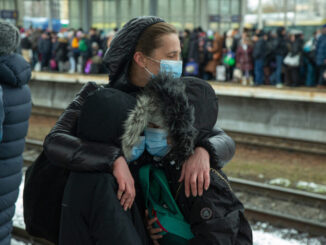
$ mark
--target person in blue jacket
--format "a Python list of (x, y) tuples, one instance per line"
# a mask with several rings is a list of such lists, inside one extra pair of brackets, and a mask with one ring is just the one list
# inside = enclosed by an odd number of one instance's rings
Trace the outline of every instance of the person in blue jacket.
[(21, 55), (14, 53), (20, 42), (20, 34), (17, 28), (9, 23), (0, 20), (0, 84), (1, 88), (0, 93), (0, 119), (2, 132), (0, 146), (0, 245), (9, 245), (11, 239), (12, 221), (15, 211), (15, 203), (18, 197), (19, 188), (22, 178), (23, 153), (25, 144), (25, 138), (28, 128), (28, 122), (31, 110), (31, 97), (30, 90), (27, 84), (31, 76), (31, 70), (30, 66)]

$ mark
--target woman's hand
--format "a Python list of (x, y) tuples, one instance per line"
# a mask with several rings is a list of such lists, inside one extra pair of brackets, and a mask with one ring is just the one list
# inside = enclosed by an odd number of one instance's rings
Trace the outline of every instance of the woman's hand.
[(196, 197), (198, 193), (200, 197), (203, 193), (203, 188), (208, 189), (210, 184), (210, 173), (209, 175), (210, 168), (209, 153), (202, 147), (197, 147), (193, 155), (189, 157), (187, 161), (183, 164), (181, 173), (181, 177), (179, 178), (179, 182), (184, 180), (185, 184), (185, 193), (186, 197), (190, 197), (190, 187), (193, 196)]
[(123, 157), (118, 157), (115, 161), (113, 165), (113, 174), (116, 179), (119, 186), (117, 196), (119, 200), (125, 211), (129, 208), (130, 209), (133, 203), (136, 193), (135, 191), (134, 180), (130, 171), (128, 165), (126, 161)]
[(156, 233), (162, 232), (162, 229), (160, 228), (153, 228), (153, 226), (152, 226), (157, 220), (157, 218), (156, 217), (151, 219), (149, 219), (148, 211), (146, 208), (145, 215), (147, 223), (147, 229), (152, 240), (154, 245), (159, 245), (158, 241), (157, 240), (162, 238), (163, 236), (164, 235), (159, 235)]

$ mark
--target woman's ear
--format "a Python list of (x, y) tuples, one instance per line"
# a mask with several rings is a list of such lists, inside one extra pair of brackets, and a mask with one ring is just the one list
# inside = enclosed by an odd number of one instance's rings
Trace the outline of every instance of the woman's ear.
[(134, 61), (138, 66), (142, 68), (147, 67), (147, 61), (144, 56), (142, 52), (138, 51), (136, 52), (135, 52), (133, 57)]

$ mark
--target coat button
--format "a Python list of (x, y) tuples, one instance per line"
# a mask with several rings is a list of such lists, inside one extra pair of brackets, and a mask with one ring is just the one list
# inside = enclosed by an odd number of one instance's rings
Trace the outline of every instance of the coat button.
[(172, 166), (175, 165), (175, 161), (173, 160), (171, 161), (170, 162), (170, 163)]

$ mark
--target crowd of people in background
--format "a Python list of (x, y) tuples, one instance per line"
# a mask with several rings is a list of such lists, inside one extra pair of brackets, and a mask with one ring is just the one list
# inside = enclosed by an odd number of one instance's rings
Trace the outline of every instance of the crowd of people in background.
[(240, 82), (244, 85), (251, 85), (255, 86), (264, 85), (274, 85), (278, 87), (287, 86), (317, 86), (324, 87), (326, 78), (326, 24), (321, 29), (316, 31), (312, 37), (305, 39), (304, 34), (299, 30), (286, 31), (283, 27), (266, 32), (262, 30), (245, 30), (241, 35), (237, 29), (228, 31), (222, 35), (208, 31), (204, 32), (199, 28), (191, 32), (186, 29), (181, 37), (182, 43), (182, 50), (185, 75), (195, 75), (207, 80), (230, 81), (236, 81)]
[[(289, 86), (314, 86), (325, 87), (326, 83), (326, 24), (309, 37), (305, 37), (301, 30), (292, 30), (288, 31), (282, 27), (267, 32), (263, 30), (245, 30), (241, 34), (238, 29), (229, 30), (222, 35), (217, 32), (209, 31), (205, 32), (199, 27), (192, 31), (186, 30), (179, 32), (182, 46), (183, 74), (189, 76), (196, 76), (206, 80), (229, 81), (235, 81), (245, 85), (259, 86), (264, 85), (274, 85), (278, 87)], [(62, 29), (59, 33), (36, 29), (25, 30), (21, 28), (21, 53), (35, 71), (51, 71), (92, 74), (106, 73), (105, 67), (102, 62), (102, 58), (110, 43), (117, 29), (106, 34), (101, 30), (92, 27), (87, 33), (81, 29)]]
[(63, 29), (59, 32), (51, 32), (44, 30), (36, 29), (30, 28), (32, 29), (25, 30), (21, 29), (21, 54), (31, 65), (34, 71), (53, 71), (75, 73), (95, 74), (102, 73), (106, 73), (105, 68), (102, 63), (102, 58), (105, 51), (109, 45), (117, 29), (105, 35), (104, 35), (103, 31), (99, 31), (95, 28), (91, 28), (89, 32), (85, 32), (81, 29), (76, 30), (72, 29)]

